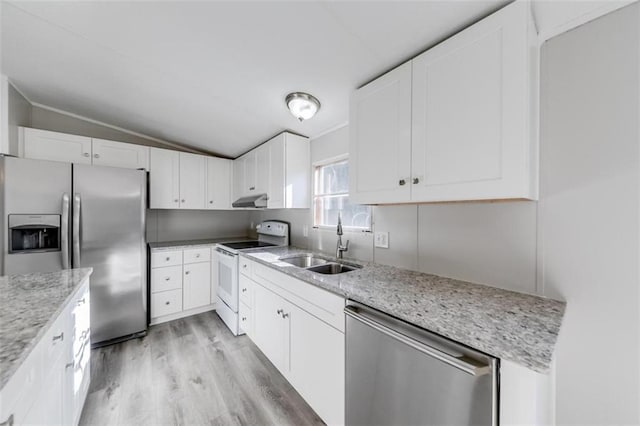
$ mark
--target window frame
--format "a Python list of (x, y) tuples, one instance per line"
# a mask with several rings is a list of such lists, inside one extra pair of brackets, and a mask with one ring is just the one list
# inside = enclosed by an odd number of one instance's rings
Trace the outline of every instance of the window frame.
[[(349, 155), (347, 154), (340, 155), (312, 163), (312, 167), (311, 216), (312, 229), (329, 230), (335, 230), (337, 225), (322, 225), (316, 223), (316, 199), (323, 198), (345, 196), (349, 197), (350, 194), (348, 190), (345, 192), (316, 194), (319, 169), (323, 167), (345, 161), (349, 164)], [(369, 210), (369, 222), (368, 227), (358, 227), (343, 225), (343, 230), (346, 232), (371, 232), (373, 219), (371, 206), (367, 206)]]

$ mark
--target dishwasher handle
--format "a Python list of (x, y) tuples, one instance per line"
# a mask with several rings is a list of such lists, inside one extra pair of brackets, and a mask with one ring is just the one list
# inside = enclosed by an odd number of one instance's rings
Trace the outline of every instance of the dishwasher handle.
[(491, 372), (491, 365), (474, 365), (459, 357), (454, 356), (409, 337), (375, 320), (360, 312), (358, 308), (354, 306), (349, 305), (344, 308), (344, 313), (348, 316), (386, 335), (423, 353), (436, 359), (441, 361), (466, 373), (477, 377), (482, 376)]

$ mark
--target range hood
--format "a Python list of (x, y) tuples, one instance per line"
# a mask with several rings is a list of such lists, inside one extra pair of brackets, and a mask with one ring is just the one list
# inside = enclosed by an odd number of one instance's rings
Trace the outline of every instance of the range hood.
[(232, 203), (232, 207), (245, 208), (267, 208), (267, 202), (268, 198), (266, 193), (262, 194), (258, 194), (240, 198)]

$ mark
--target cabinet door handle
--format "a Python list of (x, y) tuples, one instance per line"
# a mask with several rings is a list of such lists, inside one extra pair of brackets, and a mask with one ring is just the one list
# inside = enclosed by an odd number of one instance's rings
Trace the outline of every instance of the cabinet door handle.
[(190, 271), (185, 271), (185, 275), (189, 275), (190, 273)]
[(170, 257), (166, 257), (166, 261), (170, 261)]
[(178, 199), (174, 199), (174, 202), (177, 203), (180, 201)]
[(182, 199), (181, 202), (184, 203), (185, 203), (185, 199)]
[(74, 367), (74, 362), (69, 363), (65, 364), (65, 369), (71, 368)]
[(90, 154), (85, 152), (84, 154), (83, 152), (83, 156), (86, 157), (90, 157)]
[(418, 184), (419, 182), (419, 178), (413, 178), (413, 184)]
[(170, 303), (171, 302), (167, 301), (166, 300), (165, 305), (170, 305)]
[(402, 186), (404, 186), (406, 183), (405, 179), (400, 179), (399, 181), (399, 185)]
[(165, 280), (165, 281), (169, 281), (170, 279), (170, 277), (166, 277)]
[(243, 264), (242, 266), (245, 270), (247, 268), (247, 264)]
[(77, 305), (79, 306), (85, 304), (86, 302), (85, 298), (83, 296), (83, 298), (77, 301)]
[(247, 291), (246, 287), (245, 289), (244, 287), (242, 290), (243, 293)]
[(250, 187), (249, 190), (251, 191), (255, 190), (255, 187)]
[(54, 341), (54, 342), (58, 340), (63, 341), (64, 339), (64, 332), (61, 332), (60, 335), (55, 335), (52, 337), (52, 341)]
[(209, 203), (212, 204), (213, 204), (213, 200), (210, 200)]
[(278, 315), (281, 315), (283, 313), (283, 309), (278, 309), (277, 312)]
[(200, 258), (201, 255), (198, 253), (197, 255), (196, 253), (196, 258)]
[(100, 155), (98, 154), (94, 154), (94, 158), (98, 159), (99, 157), (100, 159)]
[(242, 317), (242, 321), (246, 321), (248, 319), (246, 317)]
[(283, 313), (282, 318), (285, 319), (289, 317), (289, 313)]

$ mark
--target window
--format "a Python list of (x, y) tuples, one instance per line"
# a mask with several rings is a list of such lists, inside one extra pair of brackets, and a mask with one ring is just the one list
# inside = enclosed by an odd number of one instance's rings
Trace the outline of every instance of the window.
[(314, 227), (336, 227), (339, 213), (341, 214), (343, 228), (347, 229), (369, 231), (371, 222), (371, 208), (367, 206), (351, 204), (349, 200), (348, 187), (348, 159), (342, 159), (329, 163), (316, 166), (314, 172), (314, 195), (313, 199), (314, 217)]

